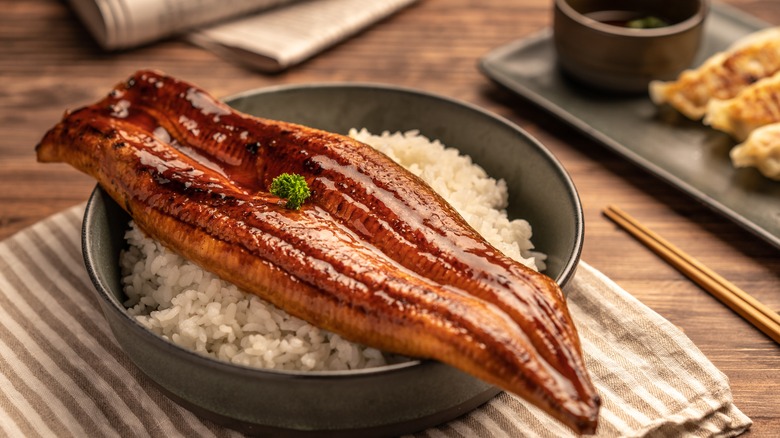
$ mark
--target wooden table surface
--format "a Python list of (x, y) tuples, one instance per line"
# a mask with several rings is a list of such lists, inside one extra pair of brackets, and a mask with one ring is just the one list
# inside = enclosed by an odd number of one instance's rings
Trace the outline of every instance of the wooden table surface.
[[(274, 84), (343, 81), (368, 81), (408, 86), (471, 102), (512, 120), (549, 147), (569, 172), (579, 190), (584, 208), (587, 232), (582, 258), (682, 329), (730, 379), (736, 405), (755, 421), (749, 436), (777, 436), (780, 431), (780, 347), (674, 270), (601, 215), (605, 205), (616, 204), (775, 310), (780, 308), (780, 251), (742, 229), (528, 103), (494, 86), (476, 67), (478, 59), (496, 47), (528, 35), (551, 24), (550, 0), (424, 0), (365, 32), (284, 73), (268, 76), (241, 68), (175, 38), (135, 50), (113, 53), (102, 52), (63, 1), (51, 0), (0, 0), (0, 229), (0, 239), (68, 207), (86, 201), (94, 182), (65, 165), (36, 164), (33, 148), (44, 132), (58, 120), (64, 110), (97, 100), (115, 83), (140, 68), (156, 68), (196, 83), (220, 96)], [(776, 0), (728, 0), (730, 4), (778, 26), (780, 13)]]

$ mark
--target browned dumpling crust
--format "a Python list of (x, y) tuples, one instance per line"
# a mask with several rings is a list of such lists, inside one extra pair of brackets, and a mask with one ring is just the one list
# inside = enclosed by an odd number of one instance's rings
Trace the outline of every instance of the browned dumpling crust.
[(684, 71), (677, 80), (668, 82), (654, 81), (649, 86), (650, 97), (657, 104), (669, 104), (690, 119), (699, 120), (704, 116), (710, 99), (726, 100), (733, 98), (744, 89), (759, 80), (773, 75), (780, 70), (780, 26), (759, 31), (739, 40), (727, 50), (714, 55), (698, 68)]
[(734, 98), (726, 100), (713, 99), (709, 102), (703, 122), (718, 130), (725, 132), (740, 141), (746, 140), (752, 131), (764, 125), (780, 122), (780, 74), (760, 80), (742, 91)]
[(735, 167), (754, 167), (765, 176), (772, 179), (780, 181), (780, 123), (775, 123), (758, 128), (752, 132), (746, 141), (736, 146), (730, 153), (731, 160)]

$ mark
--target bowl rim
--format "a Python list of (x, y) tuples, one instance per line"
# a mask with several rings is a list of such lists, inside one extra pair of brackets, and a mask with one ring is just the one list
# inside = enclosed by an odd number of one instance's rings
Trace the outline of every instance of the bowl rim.
[(704, 22), (708, 14), (710, 7), (710, 0), (698, 0), (698, 8), (694, 14), (682, 21), (671, 25), (655, 28), (629, 28), (607, 24), (586, 16), (575, 9), (569, 4), (568, 0), (555, 0), (555, 7), (570, 19), (586, 27), (605, 34), (638, 39), (645, 39), (676, 35), (694, 28)]
[[(430, 359), (411, 358), (406, 361), (368, 368), (344, 370), (286, 370), (262, 368), (232, 363), (202, 354), (181, 346), (154, 333), (132, 316), (118, 299), (114, 299), (111, 288), (97, 272), (95, 268), (99, 263), (94, 257), (91, 243), (97, 204), (105, 199), (116, 204), (98, 183), (94, 188), (86, 205), (81, 232), (82, 253), (86, 269), (101, 301), (127, 322), (140, 334), (171, 353), (226, 372), (237, 373), (248, 376), (260, 376), (277, 379), (348, 379), (376, 375), (387, 375), (406, 372), (413, 368), (443, 366), (441, 362)], [(584, 218), (581, 201), (573, 181), (560, 162), (542, 143), (511, 121), (478, 106), (464, 101), (409, 87), (369, 82), (326, 82), (322, 83), (286, 84), (251, 89), (221, 98), (227, 104), (235, 100), (261, 94), (310, 89), (347, 89), (378, 90), (384, 92), (400, 92), (453, 105), (464, 107), (513, 130), (533, 144), (549, 163), (564, 185), (574, 208), (575, 233), (572, 252), (555, 280), (562, 289), (573, 276), (580, 260), (584, 239)]]

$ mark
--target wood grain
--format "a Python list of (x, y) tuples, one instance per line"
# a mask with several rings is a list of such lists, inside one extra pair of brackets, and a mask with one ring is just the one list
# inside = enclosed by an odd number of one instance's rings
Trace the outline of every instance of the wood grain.
[[(497, 46), (528, 35), (550, 24), (550, 0), (425, 0), (294, 69), (278, 75), (262, 75), (224, 61), (175, 38), (135, 50), (107, 53), (100, 50), (62, 0), (0, 0), (0, 149), (0, 239), (69, 206), (85, 202), (95, 183), (65, 166), (36, 164), (33, 149), (44, 132), (59, 119), (63, 111), (97, 100), (110, 86), (140, 68), (157, 68), (199, 84), (220, 97), (248, 89), (277, 84), (344, 81), (379, 82), (413, 87), (474, 103), (514, 121), (550, 148), (571, 174), (583, 201), (587, 231), (583, 258), (683, 330), (716, 365), (729, 376), (737, 405), (755, 421), (749, 437), (776, 437), (780, 427), (780, 347), (669, 266), (600, 214), (606, 205), (615, 204), (770, 307), (780, 310), (780, 252), (679, 192), (524, 101), (494, 86), (475, 68), (479, 58)], [(775, 0), (728, 0), (730, 4), (776, 25), (780, 23), (780, 11)]]

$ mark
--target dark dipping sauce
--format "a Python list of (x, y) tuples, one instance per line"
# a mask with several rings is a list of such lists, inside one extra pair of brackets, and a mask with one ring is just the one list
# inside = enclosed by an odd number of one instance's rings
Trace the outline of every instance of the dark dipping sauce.
[(602, 10), (583, 14), (587, 17), (605, 24), (620, 27), (638, 29), (646, 29), (664, 27), (674, 24), (674, 22), (661, 16), (641, 11), (613, 10)]

